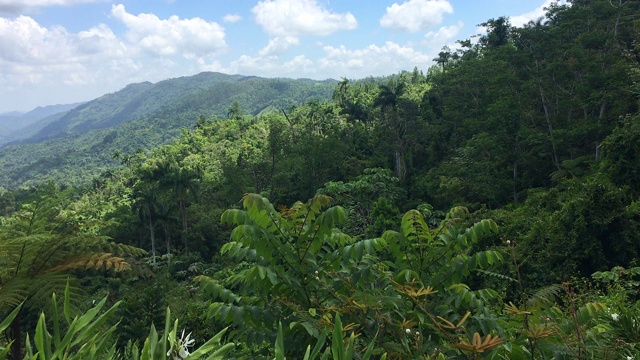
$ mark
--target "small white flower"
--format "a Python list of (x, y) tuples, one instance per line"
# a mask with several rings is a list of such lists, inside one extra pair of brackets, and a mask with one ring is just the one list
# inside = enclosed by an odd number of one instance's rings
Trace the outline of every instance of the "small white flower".
[(612, 313), (611, 316), (612, 320), (617, 322), (619, 319), (619, 314), (615, 313)]
[[(194, 342), (195, 344), (195, 339), (192, 339), (190, 338), (191, 334), (190, 332), (186, 337), (186, 338), (183, 337), (183, 346), (187, 346), (188, 347), (193, 346)], [(183, 331), (183, 335), (184, 337), (184, 329)]]
[(629, 360), (633, 360), (633, 357), (631, 356), (627, 356), (626, 359)]
[(407, 328), (408, 329), (405, 329), (406, 334), (411, 334), (411, 329)]
[(171, 349), (167, 352), (167, 356), (174, 360), (182, 360), (187, 358), (190, 354), (189, 347), (193, 346), (195, 342), (195, 339), (190, 339), (191, 333), (190, 333), (185, 336), (185, 330), (183, 330), (181, 334), (180, 338), (176, 339), (174, 344), (173, 344)]
[(417, 330), (415, 333), (416, 336), (419, 336), (420, 334)]

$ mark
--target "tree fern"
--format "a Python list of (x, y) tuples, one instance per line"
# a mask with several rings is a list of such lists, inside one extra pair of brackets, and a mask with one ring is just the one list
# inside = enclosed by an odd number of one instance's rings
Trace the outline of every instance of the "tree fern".
[(14, 349), (20, 349), (19, 325), (22, 314), (35, 308), (41, 308), (53, 292), (61, 292), (72, 277), (67, 271), (72, 269), (89, 268), (119, 271), (127, 270), (131, 267), (124, 257), (133, 254), (140, 254), (141, 250), (128, 246), (111, 244), (106, 237), (96, 235), (91, 232), (86, 233), (80, 230), (84, 227), (63, 213), (64, 205), (55, 195), (44, 195), (32, 202), (24, 204), (20, 211), (3, 221), (4, 226), (0, 230), (0, 251), (3, 255), (0, 261), (0, 311), (9, 311), (21, 302), (25, 303), (14, 322), (12, 333), (17, 343)]
[(527, 309), (535, 309), (540, 307), (546, 305), (554, 304), (556, 299), (558, 299), (563, 292), (564, 292), (562, 284), (554, 284), (547, 286), (543, 287), (530, 294), (527, 300)]

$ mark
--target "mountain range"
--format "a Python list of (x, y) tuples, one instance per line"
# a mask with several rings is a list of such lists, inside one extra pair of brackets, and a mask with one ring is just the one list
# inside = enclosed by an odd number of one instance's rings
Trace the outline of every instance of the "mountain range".
[(37, 108), (25, 113), (15, 111), (7, 113), (0, 114), (0, 145), (13, 141), (28, 137), (33, 133), (33, 128), (38, 129), (38, 125), (41, 121), (53, 115), (66, 112), (82, 104), (83, 103), (74, 103), (76, 104), (53, 105), (38, 107)]
[(177, 137), (182, 129), (192, 127), (200, 116), (219, 118), (226, 118), (231, 105), (237, 102), (244, 113), (254, 115), (271, 108), (285, 108), (312, 100), (325, 100), (330, 98), (337, 83), (333, 80), (318, 81), (306, 79), (267, 78), (206, 72), (192, 76), (170, 79), (154, 83), (147, 82), (131, 84), (121, 90), (84, 103), (41, 107), (27, 113), (0, 113), (0, 186), (7, 188), (32, 185), (50, 180), (76, 185), (87, 182), (105, 170), (119, 165), (111, 157), (115, 151), (132, 152), (138, 149), (148, 150), (171, 141)]

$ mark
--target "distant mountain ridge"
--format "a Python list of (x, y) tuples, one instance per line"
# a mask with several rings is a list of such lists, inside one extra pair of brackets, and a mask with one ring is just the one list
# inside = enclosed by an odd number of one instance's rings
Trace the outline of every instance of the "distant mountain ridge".
[(4, 143), (3, 139), (14, 139), (21, 138), (21, 130), (29, 127), (50, 116), (57, 114), (66, 112), (84, 103), (75, 103), (73, 104), (63, 104), (38, 107), (26, 113), (17, 112), (17, 111), (0, 114), (0, 145)]
[(336, 85), (336, 80), (319, 81), (307, 79), (266, 78), (206, 72), (195, 75), (166, 80), (155, 83), (146, 82), (131, 84), (121, 90), (42, 118), (22, 128), (20, 135), (3, 140), (0, 132), (0, 187), (13, 187), (38, 183), (49, 180), (62, 181), (75, 184), (86, 182), (106, 169), (118, 165), (110, 158), (115, 150), (131, 152), (138, 148), (149, 149), (176, 139), (182, 128), (193, 127), (199, 116), (226, 118), (230, 105), (237, 101), (245, 113), (255, 115), (268, 108), (285, 108), (303, 103), (313, 99), (321, 101), (330, 98)]

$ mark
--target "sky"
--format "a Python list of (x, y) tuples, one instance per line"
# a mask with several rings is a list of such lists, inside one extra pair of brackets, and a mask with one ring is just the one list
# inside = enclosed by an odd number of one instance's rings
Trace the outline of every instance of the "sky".
[(87, 101), (121, 89), (131, 83), (147, 81), (153, 82), (210, 71), (254, 76), (322, 79), (359, 78), (388, 75), (417, 68), (426, 72), (443, 46), (455, 49), (457, 40), (474, 38), (484, 30), (477, 25), (489, 19), (506, 15), (516, 27), (544, 16), (544, 8), (556, 0), (259, 0), (0, 0), (0, 112), (27, 111), (39, 106)]

